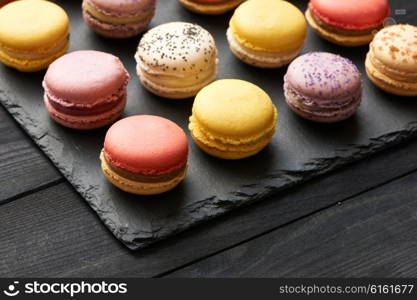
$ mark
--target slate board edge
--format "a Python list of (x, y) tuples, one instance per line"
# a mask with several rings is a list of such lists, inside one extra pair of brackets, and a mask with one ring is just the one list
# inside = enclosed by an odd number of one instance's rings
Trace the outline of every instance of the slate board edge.
[(236, 191), (231, 193), (227, 199), (220, 199), (216, 195), (196, 202), (191, 206), (186, 207), (188, 216), (201, 216), (201, 211), (206, 211), (204, 218), (188, 218), (189, 222), (172, 227), (166, 226), (150, 232), (141, 231), (133, 232), (127, 227), (120, 231), (108, 215), (110, 213), (99, 209), (91, 198), (95, 195), (89, 193), (75, 183), (74, 177), (63, 168), (58, 160), (53, 156), (46, 138), (49, 134), (36, 135), (36, 124), (24, 110), (12, 100), (12, 93), (7, 91), (0, 91), (0, 102), (24, 130), (49, 158), (63, 175), (81, 195), (98, 215), (110, 231), (126, 246), (132, 250), (138, 250), (146, 247), (156, 242), (226, 213), (233, 209), (259, 201), (280, 191), (351, 163), (357, 161), (377, 152), (417, 136), (417, 122), (410, 122), (404, 129), (369, 139), (368, 144), (356, 145), (350, 145), (346, 148), (337, 150), (333, 157), (317, 158), (305, 164), (302, 170), (278, 170), (267, 175), (257, 183), (243, 185)]

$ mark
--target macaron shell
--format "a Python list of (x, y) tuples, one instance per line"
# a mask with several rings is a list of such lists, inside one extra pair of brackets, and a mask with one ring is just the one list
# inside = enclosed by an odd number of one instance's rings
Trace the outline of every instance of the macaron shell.
[(319, 52), (312, 52), (299, 57), (292, 62), (288, 68), (286, 76), (286, 81), (289, 85), (300, 93), (308, 97), (313, 97), (320, 100), (344, 101), (346, 98), (351, 96), (352, 92), (361, 89), (362, 84), (359, 71), (355, 65), (347, 59), (331, 53)]
[(129, 76), (120, 60), (116, 57), (110, 54), (102, 52), (101, 51), (78, 51), (70, 53), (60, 58), (51, 64), (45, 76), (44, 85), (48, 93), (57, 99), (74, 104), (94, 105), (103, 101), (110, 101), (113, 94), (118, 94), (118, 90), (127, 84)]
[(0, 46), (21, 51), (40, 51), (53, 47), (59, 41), (69, 33), (69, 19), (65, 11), (60, 7), (54, 3), (42, 0), (26, 0), (22, 1), (16, 1), (5, 6), (0, 11)]
[(345, 1), (323, 0), (311, 0), (309, 4), (309, 9), (322, 20), (328, 24), (346, 29), (359, 30), (379, 27), (383, 22), (390, 14), (389, 4), (387, 0), (353, 0)]
[(257, 139), (265, 134), (275, 122), (275, 108), (269, 96), (261, 89), (255, 85), (241, 80), (227, 79), (225, 80), (219, 80), (202, 89), (196, 97), (193, 107), (193, 115), (197, 121), (205, 130), (216, 138), (222, 139), (226, 141), (237, 140), (236, 142)]
[(307, 24), (303, 14), (299, 9), (292, 4), (286, 1), (276, 0), (248, 0), (239, 6), (236, 10), (230, 21), (230, 27), (235, 38), (243, 45), (248, 48), (255, 50), (271, 52), (280, 52), (293, 50), (302, 46), (304, 42), (307, 32)]
[(395, 77), (395, 75), (400, 77), (396, 79), (405, 79), (405, 81), (412, 81), (417, 82), (417, 27), (411, 25), (401, 24), (387, 27), (378, 32), (371, 44), (372, 58), (378, 61), (391, 70), (387, 70), (387, 72)]
[(114, 124), (107, 132), (104, 145), (104, 150), (106, 158), (109, 162), (120, 168), (134, 173), (149, 174), (164, 174), (183, 167), (187, 163), (188, 148), (188, 144), (186, 136), (182, 129), (173, 122), (161, 117), (146, 115), (134, 116), (123, 119)]

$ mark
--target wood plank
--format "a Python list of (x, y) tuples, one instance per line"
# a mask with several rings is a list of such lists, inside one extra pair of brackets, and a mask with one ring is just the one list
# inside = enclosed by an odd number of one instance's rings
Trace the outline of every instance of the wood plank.
[(238, 246), (171, 274), (170, 277), (365, 277), (417, 277), (417, 272), (417, 243), (415, 238), (417, 234), (417, 203), (416, 199), (417, 189), (417, 172), (403, 178), (320, 212), (312, 216)]
[(160, 275), (262, 234), (297, 219), (387, 181), (417, 168), (417, 161), (407, 159), (417, 152), (417, 141), (392, 149), (339, 171), (331, 176), (319, 178), (300, 187), (295, 188), (263, 202), (247, 207), (194, 229), (188, 231), (136, 253), (131, 252), (114, 239), (81, 197), (66, 183), (55, 186), (4, 205), (0, 206), (0, 276), (142, 276), (147, 277)]
[(4, 202), (12, 199), (19, 195), (32, 191), (51, 184), (62, 178), (60, 174), (56, 169), (22, 130), (18, 126), (16, 122), (8, 114), (1, 105), (0, 107), (0, 200), (0, 204)]

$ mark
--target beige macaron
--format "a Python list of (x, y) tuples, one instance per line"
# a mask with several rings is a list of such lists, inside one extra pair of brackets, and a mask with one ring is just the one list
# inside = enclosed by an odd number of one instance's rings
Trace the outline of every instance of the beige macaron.
[(174, 99), (179, 99), (188, 98), (194, 96), (204, 87), (213, 81), (217, 75), (217, 49), (214, 39), (208, 31), (198, 25), (182, 22), (173, 22), (157, 26), (146, 33), (140, 41), (135, 58), (137, 62), (137, 74), (144, 87), (153, 93), (162, 97)]
[(383, 90), (390, 93), (403, 96), (417, 96), (417, 27), (406, 24), (388, 26), (377, 33), (370, 45), (370, 49), (367, 55), (365, 64), (367, 75), (372, 82)]

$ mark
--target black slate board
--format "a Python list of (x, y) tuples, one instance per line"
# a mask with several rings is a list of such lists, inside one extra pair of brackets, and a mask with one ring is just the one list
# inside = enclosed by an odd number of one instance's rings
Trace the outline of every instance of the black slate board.
[[(301, 119), (288, 110), (283, 98), (282, 79), (286, 69), (264, 70), (254, 68), (237, 61), (228, 49), (225, 34), (230, 14), (215, 17), (195, 15), (185, 10), (174, 0), (159, 0), (156, 16), (151, 24), (152, 27), (170, 21), (186, 21), (200, 24), (211, 32), (215, 38), (219, 48), (220, 68), (219, 78), (240, 78), (257, 84), (269, 93), (279, 110), (278, 130), (271, 144), (263, 151), (254, 157), (239, 161), (226, 161), (213, 158), (200, 151), (190, 139), (190, 159), (188, 175), (185, 181), (173, 191), (158, 196), (142, 197), (127, 194), (110, 185), (101, 174), (98, 156), (101, 149), (106, 128), (87, 132), (71, 130), (55, 124), (48, 116), (43, 105), (41, 83), (45, 72), (26, 74), (0, 65), (0, 101), (50, 158), (63, 174), (86, 200), (114, 235), (130, 249), (138, 249), (241, 206), (261, 199), (284, 188), (297, 184), (417, 135), (417, 101), (387, 94), (377, 89), (363, 76), (365, 87), (363, 101), (359, 111), (353, 118), (338, 124), (329, 125), (317, 124)], [(139, 38), (122, 41), (105, 40), (91, 32), (84, 24), (81, 17), (81, 1), (56, 1), (68, 11), (72, 22), (71, 51), (83, 49), (94, 49), (113, 53), (121, 58), (132, 76), (129, 88), (129, 97), (125, 115), (142, 114), (154, 114), (166, 117), (178, 123), (187, 132), (187, 124), (192, 105), (192, 99), (182, 101), (161, 99), (147, 92), (139, 83), (135, 74), (135, 62), (133, 57)], [(364, 74), (363, 65), (367, 47), (353, 48), (343, 48), (327, 43), (310, 31), (303, 51), (327, 51), (341, 54), (353, 60)], [(406, 11), (406, 15), (393, 17), (407, 23), (417, 23), (416, 11)], [(408, 0), (397, 0), (393, 9), (406, 9)], [(291, 1), (304, 11), (307, 0)]]

